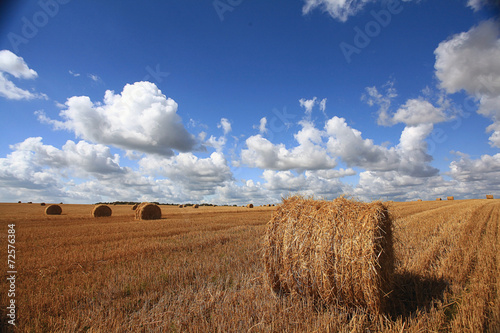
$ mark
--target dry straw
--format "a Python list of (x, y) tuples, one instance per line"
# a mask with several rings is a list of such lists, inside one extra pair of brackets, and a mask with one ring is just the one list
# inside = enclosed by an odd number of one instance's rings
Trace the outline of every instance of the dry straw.
[(139, 204), (134, 204), (131, 209), (134, 210), (136, 210), (138, 208)]
[(274, 213), (268, 225), (264, 243), (264, 261), (267, 278), (272, 289), (278, 294), (289, 293), (302, 295), (329, 304), (365, 309), (371, 313), (378, 314), (384, 311), (386, 296), (391, 290), (392, 278), (394, 270), (394, 258), (392, 232), (392, 223), (385, 206), (381, 202), (363, 203), (341, 197), (331, 201), (321, 201), (295, 196), (283, 200)]
[(178, 208), (183, 208), (185, 206), (181, 204), (180, 205), (179, 203)]
[(138, 220), (150, 220), (161, 219), (162, 211), (161, 213), (161, 208), (157, 205), (153, 203), (149, 203), (145, 202), (140, 204), (137, 208), (135, 212), (135, 219)]
[(447, 200), (454, 200), (454, 197), (453, 196), (449, 196), (448, 195)]
[(442, 201), (442, 199), (441, 198), (437, 198), (436, 201)]
[(248, 203), (246, 207), (248, 208), (252, 208), (255, 206), (253, 204), (249, 203), (249, 205)]
[(47, 205), (46, 204), (42, 202), (40, 205), (43, 206)]
[(112, 211), (110, 207), (106, 205), (102, 204), (94, 207), (91, 214), (92, 214), (93, 217), (107, 217), (112, 215)]
[(199, 208), (199, 206), (200, 205), (197, 204), (193, 205), (193, 208)]
[(486, 195), (486, 199), (494, 199), (494, 196), (492, 195)]
[(45, 212), (46, 215), (61, 215), (62, 211), (62, 208), (58, 205), (53, 204), (46, 207)]

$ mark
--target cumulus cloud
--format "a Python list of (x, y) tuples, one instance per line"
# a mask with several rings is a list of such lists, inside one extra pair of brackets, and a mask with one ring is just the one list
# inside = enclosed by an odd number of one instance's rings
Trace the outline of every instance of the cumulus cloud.
[(221, 152), (214, 152), (207, 158), (199, 158), (191, 153), (182, 153), (170, 158), (165, 158), (153, 155), (144, 157), (139, 163), (142, 173), (167, 177), (180, 187), (195, 197), (201, 198), (206, 195), (214, 194), (216, 187), (232, 179), (232, 173), (224, 156)]
[(393, 116), (391, 122), (394, 123), (403, 123), (410, 126), (416, 126), (422, 124), (434, 124), (448, 120), (444, 112), (441, 108), (436, 107), (426, 100), (422, 98), (417, 99), (409, 99), (404, 105), (399, 108)]
[(10, 80), (8, 78), (6, 74), (9, 74), (19, 79), (34, 79), (38, 77), (37, 72), (29, 68), (22, 57), (19, 57), (10, 51), (8, 50), (0, 50), (0, 95), (8, 99), (12, 99), (16, 100), (42, 98), (47, 99), (46, 94), (33, 93), (18, 87)]
[(489, 20), (482, 22), (468, 31), (453, 36), (448, 40), (440, 43), (435, 51), (436, 59), (435, 68), (441, 87), (449, 93), (455, 93), (462, 90), (477, 100), (479, 104), (479, 113), (492, 119), (494, 123), (487, 129), (493, 132), (489, 139), (492, 146), (500, 147), (500, 107), (498, 103), (500, 99), (500, 26), (498, 21)]
[(267, 119), (268, 118), (264, 117), (260, 119), (259, 125), (258, 127), (260, 134), (266, 134), (268, 131), (266, 127), (267, 123)]
[(311, 122), (301, 121), (302, 129), (293, 136), (300, 145), (288, 150), (284, 144), (274, 144), (260, 135), (252, 136), (246, 140), (247, 149), (241, 150), (241, 162), (251, 167), (275, 170), (296, 170), (300, 171), (307, 170), (330, 169), (336, 166), (335, 159), (329, 156), (322, 142), (322, 135), (321, 131), (315, 128)]
[(391, 105), (393, 99), (398, 96), (395, 88), (394, 87), (394, 81), (389, 80), (383, 87), (385, 90), (385, 94), (383, 94), (374, 86), (365, 88), (365, 94), (362, 95), (362, 100), (366, 101), (367, 104), (371, 106), (375, 105), (379, 106), (377, 124), (384, 126), (389, 126), (393, 125), (391, 117), (389, 114), (389, 109)]
[(60, 116), (63, 120), (50, 120), (42, 111), (37, 113), (40, 121), (51, 124), (57, 129), (66, 129), (74, 132), (76, 136), (92, 142), (115, 146), (123, 149), (169, 156), (174, 155), (174, 150), (185, 152), (192, 151), (197, 147), (198, 143), (194, 136), (185, 129), (177, 112), (178, 106), (174, 100), (165, 96), (152, 82), (137, 82), (125, 86), (121, 94), (116, 94), (112, 91), (106, 91), (103, 102), (93, 103), (88, 96), (70, 97), (65, 104), (67, 109), (60, 111)]
[(299, 100), (300, 106), (304, 108), (305, 110), (306, 115), (310, 115), (314, 106), (317, 102), (317, 97), (315, 97), (312, 99), (307, 100), (303, 98)]

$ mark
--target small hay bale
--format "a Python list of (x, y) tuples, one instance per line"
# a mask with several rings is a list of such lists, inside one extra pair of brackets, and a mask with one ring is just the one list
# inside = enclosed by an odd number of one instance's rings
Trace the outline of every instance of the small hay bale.
[(135, 219), (138, 220), (152, 220), (161, 219), (162, 211), (161, 213), (161, 208), (157, 205), (153, 203), (149, 203), (145, 202), (140, 204), (137, 208), (135, 212)]
[(98, 205), (93, 208), (91, 215), (96, 218), (99, 217), (107, 217), (112, 215), (112, 211), (110, 207), (106, 205), (102, 204), (100, 205)]
[(18, 201), (19, 204), (23, 202), (19, 201)]
[(394, 259), (392, 229), (392, 223), (386, 207), (381, 202), (365, 203), (349, 200), (343, 197), (330, 201), (321, 201), (294, 196), (283, 200), (268, 223), (264, 243), (263, 257), (267, 279), (273, 291), (280, 295), (290, 293), (312, 298), (328, 304), (346, 306), (350, 308), (365, 308), (371, 313), (378, 314), (386, 310), (386, 296), (392, 289), (392, 280), (394, 269)]
[(29, 204), (32, 204), (31, 200), (30, 202), (26, 202)]
[(58, 205), (53, 204), (48, 206), (47, 206), (45, 210), (45, 214), (48, 215), (61, 215), (62, 211), (62, 208)]
[(197, 204), (193, 205), (193, 208), (199, 208), (199, 206), (200, 205)]
[(454, 197), (453, 196), (449, 196), (448, 195), (447, 200), (454, 200)]
[(184, 208), (184, 205), (180, 204), (179, 203), (178, 208)]
[(138, 208), (139, 204), (134, 204), (131, 209), (134, 210), (136, 210)]
[(437, 198), (436, 201), (442, 201), (442, 199), (441, 198)]
[(492, 195), (486, 195), (486, 199), (494, 199), (494, 196)]
[(254, 205), (250, 203), (249, 204), (248, 203), (246, 207), (249, 208), (254, 208)]
[(43, 206), (47, 205), (46, 204), (42, 202), (40, 205)]

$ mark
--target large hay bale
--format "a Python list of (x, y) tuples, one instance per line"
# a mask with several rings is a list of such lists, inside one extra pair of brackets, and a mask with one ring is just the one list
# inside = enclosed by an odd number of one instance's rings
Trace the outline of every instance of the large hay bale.
[(178, 208), (183, 208), (185, 206), (181, 204), (180, 205), (179, 203)]
[(61, 215), (62, 211), (62, 209), (59, 205), (53, 204), (48, 206), (47, 206), (45, 210), (45, 214), (48, 215)]
[(200, 205), (197, 204), (193, 205), (193, 208), (199, 208), (199, 206)]
[(486, 195), (486, 199), (494, 199), (494, 196), (492, 195)]
[(248, 203), (246, 207), (249, 208), (254, 208), (254, 205), (250, 203), (249, 204)]
[(441, 198), (437, 198), (436, 201), (442, 201), (442, 199)]
[(157, 205), (153, 203), (149, 203), (145, 202), (140, 204), (137, 208), (135, 212), (135, 219), (138, 220), (152, 220), (161, 219), (162, 211), (161, 213), (161, 208)]
[(341, 197), (331, 201), (321, 201), (294, 196), (284, 200), (273, 214), (267, 228), (264, 244), (264, 261), (267, 277), (271, 287), (277, 294), (288, 293), (297, 294), (322, 301), (327, 304), (341, 305), (353, 308), (362, 307), (373, 313), (380, 313), (384, 311), (387, 294), (391, 291), (392, 278), (394, 270), (394, 258), (392, 232), (392, 223), (385, 206), (379, 202), (366, 204)]
[(449, 196), (448, 195), (447, 200), (454, 200), (454, 197), (453, 196)]
[(112, 211), (110, 207), (106, 205), (102, 204), (101, 204), (94, 207), (91, 214), (94, 217), (107, 217), (112, 215)]

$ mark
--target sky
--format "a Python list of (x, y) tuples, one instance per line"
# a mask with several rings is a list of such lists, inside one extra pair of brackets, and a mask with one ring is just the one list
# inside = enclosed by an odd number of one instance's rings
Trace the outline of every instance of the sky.
[(280, 202), (282, 198), (296, 193), (328, 200), (344, 194), (362, 200), (431, 200), (452, 195), (457, 199), (484, 198), (487, 193), (500, 197), (500, 25), (497, 0), (252, 0), (114, 1), (41, 0), (25, 2), (4, 1), (0, 9), (0, 201), (87, 203), (116, 201), (156, 201), (164, 203), (263, 204)]

